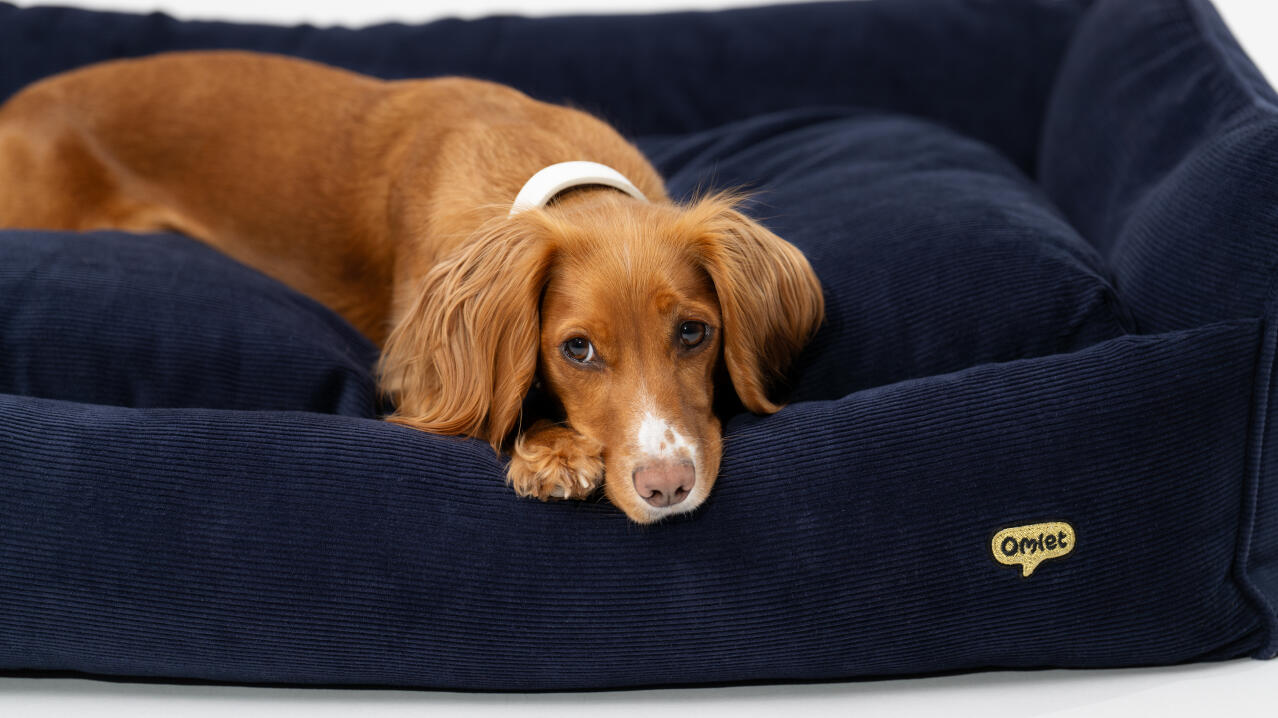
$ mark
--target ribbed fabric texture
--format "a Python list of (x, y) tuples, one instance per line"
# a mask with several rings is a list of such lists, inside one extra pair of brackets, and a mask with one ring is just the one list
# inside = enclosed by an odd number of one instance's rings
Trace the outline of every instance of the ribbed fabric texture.
[[(240, 48), (296, 55), (386, 78), (455, 74), (482, 77), (509, 84), (547, 101), (569, 101), (604, 117), (630, 135), (694, 132), (760, 113), (817, 105), (865, 105), (941, 120), (999, 147), (1025, 169), (1033, 167), (1045, 102), (1064, 46), (1086, 0), (1038, 0), (1018, 2), (956, 3), (945, 0), (899, 0), (762, 7), (728, 12), (700, 12), (623, 16), (526, 18), (498, 17), (470, 21), (448, 20), (413, 26), (390, 24), (361, 29), (269, 26), (210, 22), (179, 22), (159, 14), (145, 16), (51, 8), (18, 9), (0, 2), (0, 99), (36, 78), (102, 59), (180, 49)], [(923, 62), (914, 51), (927, 52)]]
[(1109, 260), (1120, 295), (1145, 333), (1184, 328), (1233, 317), (1260, 315), (1272, 289), (1275, 247), (1278, 237), (1278, 98), (1230, 35), (1210, 4), (1201, 0), (1159, 0), (1139, 3), (1101, 0), (1084, 19), (1069, 47), (1050, 101), (1040, 158), (1041, 181), (1053, 200)]
[(663, 172), (673, 195), (683, 198), (712, 187), (745, 188), (751, 193), (749, 211), (805, 252), (821, 280), (827, 301), (827, 321), (791, 375), (793, 400), (833, 399), (867, 387), (955, 370), (978, 364), (1068, 351), (1123, 334), (1127, 318), (1110, 285), (1098, 254), (1056, 211), (1019, 169), (991, 147), (935, 124), (907, 116), (855, 110), (814, 109), (773, 113), (678, 138), (643, 138), (639, 144)]
[(184, 407), (297, 410), (373, 417), (377, 408), (377, 386), (369, 371), (377, 350), (348, 324), (318, 303), (194, 240), (170, 236), (135, 236), (111, 233), (80, 235), (5, 230), (0, 237), (0, 393), (135, 407)]
[[(651, 16), (503, 19), (347, 30), (177, 22), (167, 18), (0, 5), (0, 97), (48, 73), (112, 57), (205, 46), (288, 52), (388, 77), (467, 73), (598, 111), (636, 137), (683, 198), (702, 188), (744, 185), (757, 193), (749, 211), (805, 251), (826, 287), (830, 319), (794, 372), (793, 404), (772, 417), (727, 416), (722, 477), (697, 513), (655, 526), (636, 526), (607, 503), (519, 500), (502, 482), (502, 460), (480, 441), (433, 436), (378, 421), (371, 347), (330, 311), (188, 239), (110, 234), (0, 233), (0, 669), (254, 682), (391, 685), (478, 690), (545, 690), (880, 676), (995, 667), (1120, 666), (1273, 655), (1278, 649), (1278, 503), (1272, 394), (1278, 342), (1269, 283), (1274, 265), (1271, 94), (1204, 2), (894, 0)], [(990, 541), (1001, 528), (1063, 520), (1077, 531), (1072, 553), (1041, 563), (1031, 577), (995, 560)]]
[(1278, 470), (1275, 466), (1278, 437), (1278, 426), (1273, 415), (1278, 387), (1274, 371), (1278, 366), (1278, 329), (1274, 326), (1275, 308), (1272, 303), (1267, 309), (1253, 391), (1252, 419), (1249, 433), (1248, 460), (1243, 488), (1243, 503), (1236, 557), (1236, 565), (1242, 589), (1255, 605), (1258, 613), (1267, 624), (1268, 641), (1257, 650), (1256, 657), (1271, 658), (1278, 656)]
[[(372, 420), (304, 413), (126, 409), (14, 397), (0, 399), (0, 450), (9, 469), (0, 478), (0, 667), (244, 681), (386, 684), (475, 689), (567, 689), (765, 679), (836, 678), (999, 666), (1118, 666), (1226, 657), (1254, 650), (1263, 638), (1259, 622), (1231, 578), (1256, 323), (1239, 322), (1155, 338), (1120, 338), (1077, 353), (996, 365), (869, 390), (835, 402), (798, 403), (769, 418), (739, 418), (728, 425), (723, 473), (713, 496), (695, 516), (641, 528), (605, 504), (521, 500), (505, 489), (496, 457), (483, 444), (436, 437)], [(1029, 579), (992, 559), (989, 538), (1001, 528), (1041, 520), (1068, 520), (1079, 534), (1073, 555), (1045, 563)]]

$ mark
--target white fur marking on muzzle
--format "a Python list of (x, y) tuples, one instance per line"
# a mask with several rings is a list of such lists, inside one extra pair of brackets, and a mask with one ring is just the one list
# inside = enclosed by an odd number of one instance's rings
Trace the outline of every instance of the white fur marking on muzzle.
[(695, 448), (691, 442), (674, 428), (670, 423), (649, 411), (644, 413), (636, 437), (638, 447), (642, 453), (649, 457), (670, 460), (681, 458), (695, 459)]

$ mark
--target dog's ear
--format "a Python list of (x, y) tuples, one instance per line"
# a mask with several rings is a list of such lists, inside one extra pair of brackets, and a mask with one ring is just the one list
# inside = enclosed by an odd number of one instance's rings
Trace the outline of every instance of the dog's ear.
[(815, 333), (824, 318), (824, 301), (820, 283), (802, 252), (738, 210), (739, 197), (719, 193), (694, 203), (686, 216), (694, 223), (693, 246), (714, 285), (722, 311), (724, 360), (737, 394), (745, 408), (757, 413), (772, 413), (781, 408), (770, 392), (783, 377), (787, 368)]
[(488, 222), (460, 248), (434, 266), (423, 281), (409, 311), (397, 323), (386, 342), (378, 369), (383, 390), (395, 399), (396, 411), (387, 420), (434, 433), (467, 435), (482, 438), (498, 449), (518, 421), (521, 404), (535, 377), (539, 343), (539, 301), (554, 251), (548, 236), (529, 212)]

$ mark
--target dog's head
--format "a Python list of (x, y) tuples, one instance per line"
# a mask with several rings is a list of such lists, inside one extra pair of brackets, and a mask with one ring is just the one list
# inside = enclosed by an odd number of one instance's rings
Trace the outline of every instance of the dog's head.
[(781, 408), (769, 392), (824, 318), (821, 288), (807, 260), (797, 249), (740, 212), (731, 196), (718, 194), (686, 206), (641, 203), (607, 191), (565, 206), (531, 210), (492, 222), (431, 271), (414, 306), (393, 331), (383, 353), (382, 381), (397, 397), (397, 413), (390, 419), (432, 432), (481, 436), (499, 449), (520, 424), (522, 403), (537, 375), (561, 405), (569, 426), (604, 446), (605, 494), (633, 520), (644, 523), (696, 508), (708, 494), (718, 473), (721, 451), (720, 423), (713, 412), (715, 377), (724, 368), (741, 403), (755, 413), (771, 413)]

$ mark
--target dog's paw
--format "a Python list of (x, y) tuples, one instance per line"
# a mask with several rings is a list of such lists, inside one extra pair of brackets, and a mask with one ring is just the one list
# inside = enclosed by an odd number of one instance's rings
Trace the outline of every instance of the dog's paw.
[(519, 495), (544, 500), (551, 498), (581, 499), (587, 497), (596, 490), (603, 480), (604, 464), (602, 457), (603, 445), (568, 428), (542, 419), (516, 439), (507, 469), (507, 481)]

